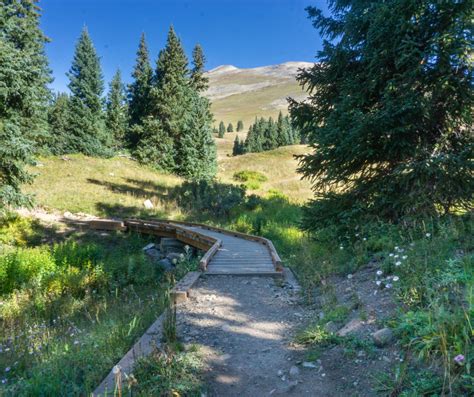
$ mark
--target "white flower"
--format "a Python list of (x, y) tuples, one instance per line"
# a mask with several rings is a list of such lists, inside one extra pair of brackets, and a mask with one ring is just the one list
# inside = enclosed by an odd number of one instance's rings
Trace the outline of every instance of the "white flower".
[(395, 255), (394, 257), (396, 260), (399, 256), (400, 255)]
[(74, 342), (74, 345), (78, 345), (79, 343), (78, 339), (77, 341), (76, 339)]
[(342, 245), (338, 248), (341, 250), (345, 249), (344, 248)]
[(379, 276), (381, 276), (383, 273), (383, 271), (381, 270), (379, 270), (375, 273)]
[(363, 241), (367, 241), (367, 237), (366, 239), (364, 236)]
[(398, 261), (395, 263), (395, 267), (396, 265), (397, 267), (401, 265), (401, 263), (402, 262)]
[(5, 378), (3, 379), (2, 379), (1, 383), (4, 384), (8, 383), (7, 382), (7, 379)]
[(354, 235), (356, 236), (354, 237), (359, 237), (359, 233), (358, 233)]
[(394, 276), (392, 280), (395, 281), (393, 282), (399, 281), (399, 277), (398, 276)]
[(395, 251), (398, 251), (400, 249), (398, 248), (400, 247), (396, 246), (394, 247)]
[(389, 257), (393, 257), (394, 255), (395, 254), (391, 253), (390, 252)]
[(11, 369), (11, 367), (6, 367), (5, 370), (5, 372), (9, 372)]
[(381, 285), (381, 281), (379, 280), (377, 280), (376, 283), (377, 286), (380, 286)]
[(385, 285), (385, 288), (389, 289), (392, 288), (392, 284), (388, 283)]
[(348, 279), (352, 279), (353, 277), (353, 275), (352, 274), (348, 274), (347, 277)]
[(409, 257), (406, 255), (405, 255), (401, 257), (403, 258), (401, 259), (405, 260)]
[(430, 233), (426, 233), (426, 237), (428, 238), (432, 236), (431, 235)]
[(112, 371), (114, 375), (115, 375), (119, 374), (121, 370), (120, 366), (116, 365), (117, 366), (114, 366)]

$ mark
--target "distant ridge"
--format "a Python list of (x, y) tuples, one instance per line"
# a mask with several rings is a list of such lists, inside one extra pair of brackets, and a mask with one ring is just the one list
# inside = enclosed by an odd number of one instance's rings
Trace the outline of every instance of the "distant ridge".
[(247, 124), (257, 117), (277, 116), (279, 111), (287, 112), (287, 102), (286, 98), (290, 96), (295, 99), (300, 100), (304, 99), (307, 95), (301, 88), (297, 82), (296, 77), (300, 69), (312, 67), (314, 63), (306, 62), (291, 61), (280, 64), (263, 66), (252, 68), (239, 68), (233, 65), (221, 65), (207, 72), (206, 75), (209, 79), (209, 88), (205, 94), (213, 103), (212, 107), (216, 120), (228, 122), (235, 122), (240, 118)]

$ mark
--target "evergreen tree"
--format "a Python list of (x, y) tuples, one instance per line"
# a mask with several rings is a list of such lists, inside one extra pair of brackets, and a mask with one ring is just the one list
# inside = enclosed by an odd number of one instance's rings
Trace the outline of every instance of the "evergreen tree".
[(193, 55), (193, 68), (191, 72), (191, 83), (193, 87), (196, 91), (201, 92), (206, 91), (208, 88), (209, 80), (204, 74), (205, 57), (201, 46), (198, 43), (193, 50), (192, 57)]
[(69, 96), (65, 93), (60, 93), (55, 96), (54, 100), (49, 109), (48, 116), (48, 121), (50, 133), (49, 148), (52, 153), (56, 155), (67, 153), (67, 150), (69, 146), (69, 121)]
[(236, 135), (234, 141), (232, 153), (233, 156), (236, 156), (240, 154), (240, 148), (241, 146), (240, 141), (238, 135)]
[(48, 136), (46, 120), (47, 112), (47, 103), (50, 96), (47, 85), (51, 80), (50, 73), (44, 51), (44, 45), (47, 41), (39, 26), (40, 10), (35, 0), (21, 0), (19, 1), (2, 1), (0, 8), (0, 212), (9, 206), (18, 206), (30, 203), (30, 198), (21, 192), (21, 186), (31, 181), (31, 176), (25, 169), (25, 165), (31, 162), (34, 149), (34, 143), (41, 145), (46, 144)]
[(226, 130), (225, 126), (223, 121), (222, 120), (219, 124), (218, 136), (219, 138), (223, 138), (225, 134)]
[(322, 11), (311, 7), (307, 9), (314, 25), (327, 40), (319, 54), (319, 63), (300, 73), (298, 79), (310, 92), (309, 101), (299, 103), (292, 100), (290, 107), (292, 119), (309, 141), (314, 152), (301, 157), (300, 171), (314, 183), (313, 188), (317, 196), (307, 211), (306, 226), (310, 228), (337, 220), (342, 220), (359, 213), (396, 220), (405, 215), (436, 214), (436, 208), (443, 208), (446, 213), (454, 206), (470, 206), (474, 186), (472, 165), (473, 151), (472, 131), (473, 75), (470, 33), (472, 13), (472, 1), (389, 0), (380, 2), (332, 0), (330, 6), (333, 16), (325, 17)]
[(239, 120), (237, 124), (236, 131), (239, 132), (243, 130), (244, 129), (244, 125), (242, 120)]
[(133, 149), (136, 148), (143, 125), (144, 120), (150, 113), (149, 106), (153, 72), (151, 65), (144, 32), (141, 36), (137, 53), (136, 63), (132, 74), (133, 82), (128, 86), (129, 118), (130, 129), (127, 133), (127, 142), (129, 147)]
[(234, 132), (233, 124), (231, 123), (229, 123), (227, 128), (227, 132)]
[(80, 152), (89, 155), (103, 155), (107, 153), (106, 148), (110, 141), (105, 130), (103, 110), (103, 102), (102, 95), (104, 87), (103, 78), (100, 65), (100, 61), (86, 28), (84, 28), (76, 46), (73, 62), (68, 75), (70, 82), (68, 86), (71, 92), (70, 103), (70, 137), (68, 150), (71, 152)]
[(106, 126), (110, 137), (112, 137), (113, 147), (116, 149), (122, 148), (125, 142), (124, 141), (127, 124), (127, 110), (124, 86), (122, 82), (120, 70), (117, 70), (110, 84), (106, 107)]

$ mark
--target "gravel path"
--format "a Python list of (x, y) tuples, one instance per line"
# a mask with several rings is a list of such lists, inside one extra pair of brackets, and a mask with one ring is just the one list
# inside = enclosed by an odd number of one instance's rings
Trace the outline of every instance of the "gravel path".
[[(301, 353), (297, 347), (292, 344), (294, 333), (309, 314), (300, 305), (297, 298), (287, 286), (281, 286), (271, 278), (263, 277), (209, 276), (200, 279), (191, 292), (191, 298), (181, 306), (178, 312), (178, 332), (187, 344), (194, 343), (200, 345), (207, 368), (205, 379), (208, 386), (208, 397), (223, 396), (254, 396), (277, 395), (295, 396), (308, 395), (334, 396), (320, 385), (319, 392), (315, 394), (314, 381), (323, 379), (318, 373), (318, 369), (295, 366)], [(313, 380), (309, 382), (303, 379), (309, 376)]]

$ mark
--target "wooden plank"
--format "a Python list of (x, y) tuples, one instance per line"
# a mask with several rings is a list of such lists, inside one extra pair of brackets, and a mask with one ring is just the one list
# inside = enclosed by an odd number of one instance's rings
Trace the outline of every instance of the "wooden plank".
[(91, 229), (97, 230), (118, 231), (123, 231), (127, 230), (127, 227), (125, 226), (123, 221), (107, 219), (95, 219), (88, 222), (90, 230)]
[(170, 297), (173, 303), (176, 304), (184, 301), (188, 298), (189, 291), (200, 276), (202, 272), (197, 272), (191, 271), (186, 274), (174, 287), (170, 293)]

